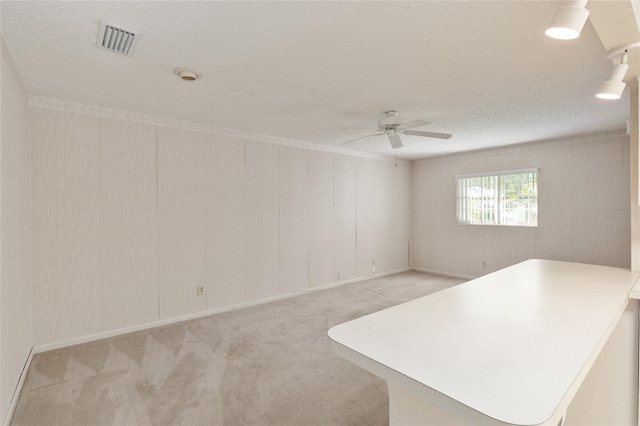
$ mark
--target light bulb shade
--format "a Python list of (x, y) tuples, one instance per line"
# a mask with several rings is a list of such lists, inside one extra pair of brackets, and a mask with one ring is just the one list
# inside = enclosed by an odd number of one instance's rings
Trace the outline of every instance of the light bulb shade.
[(603, 83), (596, 95), (599, 99), (606, 99), (615, 100), (620, 99), (625, 87), (625, 83), (621, 81), (617, 80), (608, 80)]
[(623, 62), (614, 66), (614, 69), (609, 80), (605, 81), (595, 96), (601, 99), (608, 99), (615, 100), (620, 99), (625, 87), (623, 80), (629, 67), (629, 65)]
[(589, 11), (583, 7), (571, 5), (573, 6), (565, 6), (558, 8), (558, 9), (549, 27), (545, 32), (547, 36), (557, 39), (575, 39), (580, 35), (581, 31), (584, 26), (589, 15)]

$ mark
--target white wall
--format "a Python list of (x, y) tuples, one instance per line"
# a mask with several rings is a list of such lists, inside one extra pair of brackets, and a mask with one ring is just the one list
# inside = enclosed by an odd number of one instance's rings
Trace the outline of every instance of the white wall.
[(1, 90), (0, 199), (1, 212), (0, 219), (1, 236), (0, 241), (0, 316), (1, 320), (0, 343), (0, 422), (4, 422), (13, 395), (33, 343), (32, 306), (32, 290), (30, 270), (31, 231), (30, 222), (31, 209), (30, 200), (30, 172), (27, 94), (2, 39), (1, 68)]
[[(630, 141), (630, 177), (631, 187), (630, 204), (633, 209), (640, 212), (637, 206), (640, 206), (640, 173), (639, 175), (640, 160), (639, 156), (640, 152), (640, 77), (636, 77), (635, 84), (629, 84), (630, 100), (630, 114), (629, 119)], [(640, 214), (631, 216), (631, 269), (634, 271), (640, 271)]]
[[(627, 136), (595, 135), (579, 139), (527, 144), (424, 160), (414, 163), (413, 198), (412, 266), (426, 269), (476, 277), (530, 258), (538, 258), (605, 265), (628, 268), (630, 264), (629, 160), (629, 140)], [(461, 225), (456, 224), (456, 196), (455, 175), (469, 173), (523, 168), (539, 167), (538, 200), (538, 228)], [(481, 267), (483, 260), (488, 264), (486, 270)]]
[(157, 129), (153, 126), (125, 121), (105, 119), (100, 126), (100, 208), (100, 236), (101, 240), (100, 277), (102, 321), (99, 329), (117, 329), (128, 325), (149, 322), (157, 319), (159, 307), (158, 290), (158, 199), (157, 176)]
[[(408, 267), (407, 249), (410, 231), (410, 164), (369, 159), (193, 131), (32, 106), (31, 117), (33, 153), (34, 247), (34, 323), (36, 344), (44, 344), (251, 301), (348, 279), (372, 275), (371, 262), (376, 257), (378, 274)], [(205, 286), (206, 296), (197, 296), (196, 286)]]

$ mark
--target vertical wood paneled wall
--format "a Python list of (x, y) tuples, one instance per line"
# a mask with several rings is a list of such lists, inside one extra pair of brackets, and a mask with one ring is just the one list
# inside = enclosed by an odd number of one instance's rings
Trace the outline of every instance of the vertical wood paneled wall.
[[(531, 144), (458, 155), (414, 162), (413, 196), (412, 266), (468, 276), (479, 276), (531, 258), (537, 258), (629, 268), (630, 264), (630, 215), (639, 213), (629, 210), (629, 137), (622, 136), (595, 138), (583, 141)], [(455, 174), (515, 169), (539, 166), (538, 197), (538, 228), (495, 226), (461, 225), (456, 224), (456, 197)], [(484, 260), (487, 267), (481, 268)]]
[[(377, 273), (409, 267), (411, 165), (355, 157), (48, 109), (31, 107), (34, 216), (34, 323), (36, 344), (43, 344), (236, 304), (372, 274), (372, 259), (376, 260)], [(205, 296), (197, 296), (197, 286), (205, 286)]]
[(33, 344), (32, 306), (31, 219), (30, 180), (31, 178), (27, 95), (16, 69), (4, 43), (4, 39), (0, 37), (1, 110), (0, 161), (0, 202), (1, 206), (0, 227), (0, 423), (4, 423), (20, 376)]

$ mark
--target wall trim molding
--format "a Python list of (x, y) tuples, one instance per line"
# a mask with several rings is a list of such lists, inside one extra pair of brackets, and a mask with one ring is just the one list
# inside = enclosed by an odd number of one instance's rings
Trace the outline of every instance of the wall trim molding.
[(245, 131), (208, 125), (180, 120), (173, 119), (97, 106), (83, 104), (33, 95), (29, 95), (28, 100), (30, 107), (50, 109), (73, 113), (95, 116), (108, 119), (113, 119), (184, 130), (242, 139), (285, 146), (294, 147), (310, 150), (326, 152), (389, 162), (397, 162), (407, 165), (411, 164), (411, 161), (381, 155), (352, 150), (335, 146), (316, 144), (291, 139)]
[(3, 426), (10, 426), (16, 406), (24, 384), (28, 372), (32, 362), (34, 356), (36, 352), (33, 346), (30, 351), (26, 361), (21, 372), (20, 377), (13, 394), (9, 407), (7, 414), (4, 421)]
[(626, 130), (620, 130), (579, 135), (560, 138), (546, 139), (537, 141), (533, 141), (501, 146), (449, 154), (439, 156), (429, 157), (423, 159), (415, 160), (415, 164), (431, 163), (478, 156), (479, 155), (498, 155), (510, 152), (535, 149), (544, 147), (571, 144), (585, 143), (597, 141), (602, 141), (624, 137), (628, 139), (630, 137), (626, 134)]
[(442, 155), (413, 160), (407, 160), (381, 155), (346, 149), (341, 147), (317, 144), (291, 139), (228, 128), (219, 127), (192, 122), (115, 109), (32, 95), (28, 95), (28, 103), (30, 107), (50, 109), (73, 113), (95, 116), (103, 118), (120, 120), (210, 134), (304, 149), (339, 154), (388, 162), (396, 162), (406, 165), (416, 163), (444, 161), (456, 158), (463, 158), (480, 154), (499, 154), (507, 152), (532, 149), (551, 145), (581, 143), (593, 141), (610, 139), (624, 136), (628, 137), (625, 130), (620, 130), (525, 142)]
[(170, 318), (122, 328), (100, 332), (92, 334), (39, 345), (34, 346), (33, 353), (37, 354), (70, 346), (94, 341), (152, 328), (204, 317), (216, 314), (235, 310), (293, 297), (308, 293), (371, 279), (404, 272), (410, 271), (414, 268), (407, 267), (395, 270), (377, 274), (371, 277), (359, 277), (352, 279), (331, 283), (324, 285), (256, 300), (233, 305)]

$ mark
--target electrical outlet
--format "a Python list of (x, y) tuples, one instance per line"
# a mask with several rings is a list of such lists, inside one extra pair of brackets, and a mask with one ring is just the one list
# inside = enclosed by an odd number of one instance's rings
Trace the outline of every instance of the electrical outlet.
[(487, 267), (486, 261), (483, 261), (482, 264), (482, 269), (486, 269)]
[(372, 259), (372, 273), (375, 274), (376, 272), (376, 268), (375, 259)]
[(197, 294), (198, 296), (202, 296), (205, 295), (205, 287), (203, 286), (197, 286)]
[(340, 274), (338, 271), (337, 276), (337, 281), (340, 281)]

